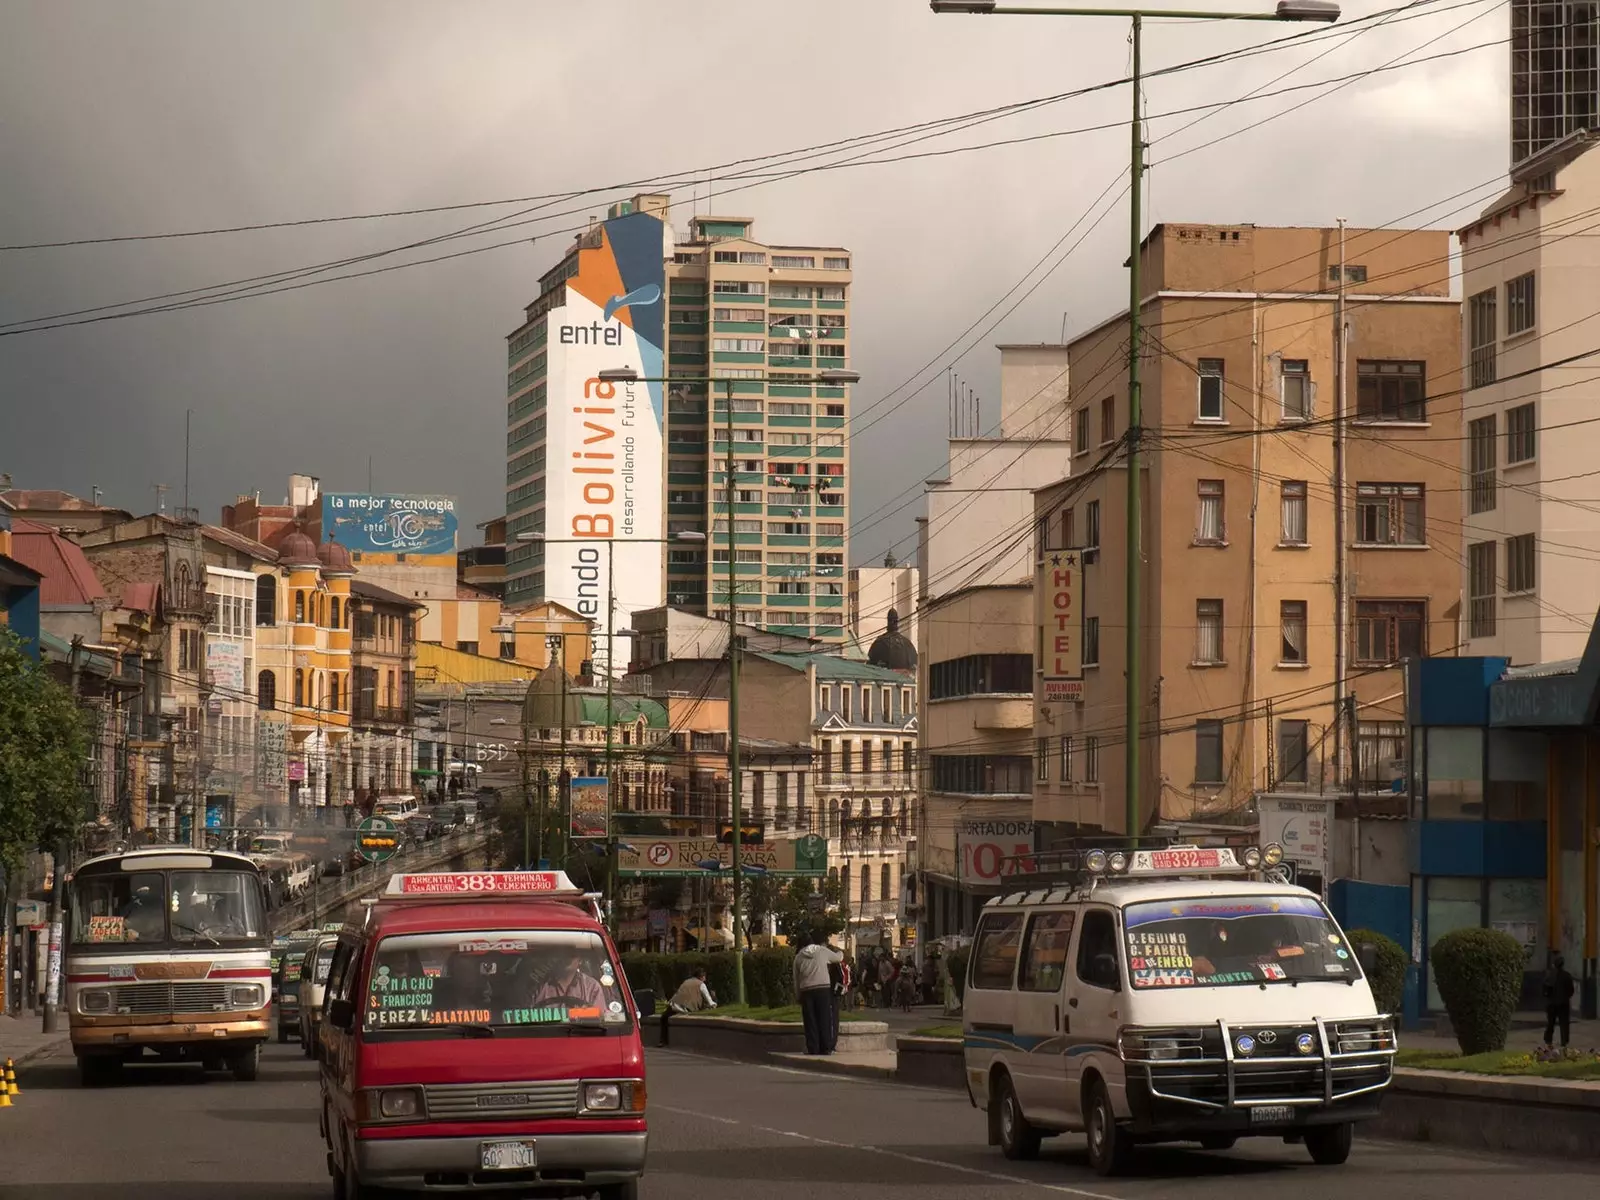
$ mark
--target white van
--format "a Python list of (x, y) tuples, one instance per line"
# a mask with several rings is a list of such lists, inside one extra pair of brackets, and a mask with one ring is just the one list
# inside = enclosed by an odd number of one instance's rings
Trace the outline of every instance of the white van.
[(413, 795), (388, 795), (379, 797), (374, 804), (371, 815), (387, 818), (397, 824), (420, 811), (421, 803)]
[(307, 1058), (320, 1058), (319, 1041), (324, 1000), (333, 955), (338, 943), (338, 934), (326, 932), (317, 939), (313, 949), (307, 953), (299, 984), (300, 1039), (302, 1050)]
[(1393, 1019), (1378, 1012), (1356, 952), (1317, 896), (1276, 876), (1281, 847), (1242, 850), (1180, 846), (1157, 850), (1075, 852), (1070, 883), (991, 899), (983, 910), (972, 947), (964, 996), (964, 1062), (970, 1099), (988, 1115), (989, 1139), (1009, 1158), (1033, 1158), (1044, 1136), (1085, 1131), (1092, 1165), (1105, 1176), (1126, 1170), (1137, 1144), (1196, 1140), (1205, 1149), (1228, 1149), (1242, 1136), (1268, 1136), (1304, 1144), (1317, 1164), (1342, 1164), (1350, 1153), (1353, 1123), (1376, 1115), (1391, 1078), (1396, 1045)]

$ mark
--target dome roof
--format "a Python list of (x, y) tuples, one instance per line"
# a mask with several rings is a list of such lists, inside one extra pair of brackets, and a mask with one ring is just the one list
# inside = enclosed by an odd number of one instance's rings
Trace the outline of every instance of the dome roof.
[(288, 565), (313, 565), (319, 562), (317, 546), (307, 535), (296, 529), (283, 538), (279, 545), (278, 550), (281, 561)]
[(326, 570), (340, 572), (350, 572), (354, 569), (350, 552), (330, 536), (316, 551), (316, 558)]
[(873, 641), (868, 653), (868, 662), (874, 665), (897, 671), (913, 671), (917, 664), (917, 652), (910, 640), (898, 631), (899, 620), (897, 611), (892, 609), (888, 612), (886, 632)]

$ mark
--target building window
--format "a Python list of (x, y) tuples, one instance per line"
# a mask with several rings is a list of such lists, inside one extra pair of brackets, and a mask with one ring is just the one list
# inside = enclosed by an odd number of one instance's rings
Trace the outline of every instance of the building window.
[(1088, 406), (1076, 411), (1073, 435), (1074, 453), (1080, 454), (1087, 453), (1090, 443), (1090, 420)]
[(1533, 592), (1536, 585), (1535, 567), (1536, 555), (1536, 537), (1532, 533), (1506, 538), (1506, 576), (1505, 589), (1507, 593)]
[(1280, 485), (1280, 544), (1299, 546), (1307, 545), (1308, 540), (1307, 513), (1307, 485), (1305, 481), (1286, 481)]
[(1037, 738), (1036, 742), (1035, 761), (1035, 780), (1047, 783), (1049, 775), (1048, 769), (1049, 759), (1049, 738)]
[(1195, 783), (1218, 784), (1224, 782), (1223, 765), (1223, 721), (1214, 719), (1206, 719), (1195, 722)]
[(1280, 602), (1280, 663), (1288, 665), (1303, 665), (1307, 663), (1307, 604), (1303, 601), (1286, 601)]
[(294, 619), (296, 623), (304, 623), (306, 620), (306, 597), (303, 590), (297, 590), (295, 594)]
[(1469, 424), (1470, 471), (1469, 510), (1474, 514), (1493, 510), (1496, 506), (1496, 453), (1497, 421), (1494, 413), (1484, 417), (1472, 420)]
[(1088, 783), (1098, 783), (1099, 779), (1098, 760), (1098, 738), (1094, 736), (1085, 737), (1084, 779)]
[(1098, 665), (1099, 661), (1100, 637), (1100, 620), (1098, 616), (1085, 617), (1083, 629), (1082, 665), (1087, 666)]
[(1101, 444), (1108, 444), (1115, 441), (1117, 435), (1116, 422), (1115, 397), (1109, 396), (1102, 399), (1100, 407), (1101, 429)]
[(971, 655), (932, 664), (929, 670), (929, 699), (940, 700), (972, 695), (999, 694), (1031, 695), (1033, 690), (1033, 656), (1025, 654)]
[(340, 682), (338, 673), (330, 673), (328, 685), (328, 708), (332, 711), (340, 711)]
[(1059, 774), (1061, 783), (1071, 783), (1073, 778), (1073, 737), (1069, 735), (1063, 735), (1060, 744)]
[(833, 270), (850, 270), (850, 258), (846, 256), (824, 256), (823, 261), (823, 265), (824, 269)]
[(257, 708), (264, 711), (270, 711), (276, 709), (276, 681), (274, 672), (270, 670), (263, 670), (258, 673), (257, 688)]
[(1201, 544), (1222, 544), (1225, 539), (1225, 499), (1224, 482), (1220, 480), (1198, 480), (1198, 508), (1195, 541)]
[(1100, 502), (1096, 500), (1086, 504), (1086, 525), (1083, 558), (1083, 563), (1087, 565), (1097, 561), (1100, 544), (1101, 527), (1100, 516)]
[(1392, 781), (1393, 765), (1406, 759), (1407, 727), (1404, 722), (1359, 722), (1357, 728), (1357, 752), (1358, 780), (1378, 790), (1388, 790)]
[(269, 572), (257, 577), (256, 584), (255, 625), (260, 626), (272, 626), (276, 624), (276, 610), (277, 588), (276, 578)]
[(1469, 361), (1469, 386), (1476, 389), (1496, 382), (1497, 301), (1495, 289), (1491, 288), (1468, 298)]
[(1277, 730), (1278, 782), (1304, 784), (1307, 780), (1307, 763), (1310, 751), (1308, 737), (1309, 723), (1302, 719), (1279, 719)]
[(1202, 421), (1221, 421), (1224, 417), (1223, 399), (1224, 381), (1224, 359), (1201, 358), (1198, 362), (1198, 419)]
[(1488, 541), (1469, 545), (1469, 636), (1474, 638), (1493, 637), (1496, 631), (1496, 542)]
[(1536, 457), (1536, 407), (1533, 402), (1507, 410), (1506, 437), (1507, 451), (1506, 460), (1508, 465), (1530, 461)]
[(1359, 544), (1371, 546), (1396, 545), (1426, 545), (1424, 487), (1419, 484), (1358, 484), (1356, 506), (1356, 539)]
[(860, 868), (860, 901), (863, 907), (872, 902), (872, 880), (870, 866), (863, 864)]
[(306, 702), (305, 693), (305, 673), (303, 669), (297, 668), (294, 673), (293, 696), (293, 702), (296, 707), (304, 707)]
[(1426, 375), (1424, 362), (1419, 361), (1357, 360), (1357, 419), (1366, 422), (1391, 422), (1420, 423), (1426, 421), (1425, 390)]
[(1282, 417), (1286, 421), (1300, 421), (1309, 419), (1312, 414), (1312, 388), (1307, 360), (1286, 360), (1282, 361), (1281, 390)]
[(340, 621), (341, 617), (340, 602), (337, 597), (333, 597), (330, 602), (330, 621), (329, 628), (336, 630), (340, 628)]
[(1196, 629), (1195, 662), (1199, 664), (1219, 664), (1223, 663), (1223, 601), (1219, 599), (1201, 599), (1196, 602)]
[(815, 256), (787, 255), (774, 254), (772, 260), (772, 267), (779, 269), (815, 269)]
[(1426, 655), (1426, 605), (1421, 601), (1358, 600), (1354, 604), (1355, 665), (1364, 667), (1383, 666), (1408, 658), (1418, 658)]
[(1536, 322), (1535, 297), (1535, 277), (1532, 271), (1507, 282), (1505, 286), (1507, 306), (1506, 333), (1508, 337), (1532, 330)]

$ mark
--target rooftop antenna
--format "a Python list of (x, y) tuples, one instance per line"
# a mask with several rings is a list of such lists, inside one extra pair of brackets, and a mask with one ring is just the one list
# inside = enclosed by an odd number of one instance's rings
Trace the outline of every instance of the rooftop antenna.
[(164, 498), (167, 491), (171, 490), (169, 485), (158, 483), (152, 485), (156, 495), (158, 506), (158, 513), (165, 513), (165, 503)]
[(99, 506), (100, 498), (103, 493), (101, 488), (97, 485), (93, 485), (91, 490), (92, 494), (92, 504), (97, 507)]
[(948, 436), (955, 437), (955, 405), (953, 381), (953, 374), (951, 369), (947, 367), (946, 371), (947, 381), (947, 424)]
[(189, 491), (190, 471), (190, 435), (192, 415), (192, 409), (186, 409), (185, 428), (185, 450), (183, 496), (183, 506), (186, 516), (190, 509), (190, 495)]
[(368, 463), (368, 495), (373, 494), (373, 457), (369, 454)]

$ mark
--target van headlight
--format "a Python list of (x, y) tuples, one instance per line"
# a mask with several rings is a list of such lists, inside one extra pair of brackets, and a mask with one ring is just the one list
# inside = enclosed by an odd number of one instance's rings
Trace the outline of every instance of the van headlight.
[(253, 1009), (262, 1006), (265, 1000), (263, 989), (260, 985), (240, 985), (230, 988), (230, 1002), (232, 1007), (240, 1009)]
[(424, 1109), (422, 1095), (419, 1089), (413, 1088), (385, 1089), (378, 1093), (376, 1107), (378, 1116), (383, 1119), (392, 1120), (402, 1120), (420, 1117)]
[(112, 997), (110, 990), (100, 989), (80, 991), (78, 999), (79, 1011), (86, 1014), (101, 1013), (109, 1013), (111, 1009)]
[(582, 1103), (581, 1112), (590, 1115), (604, 1115), (643, 1114), (647, 1097), (643, 1080), (619, 1080), (615, 1081), (585, 1081), (580, 1092)]

